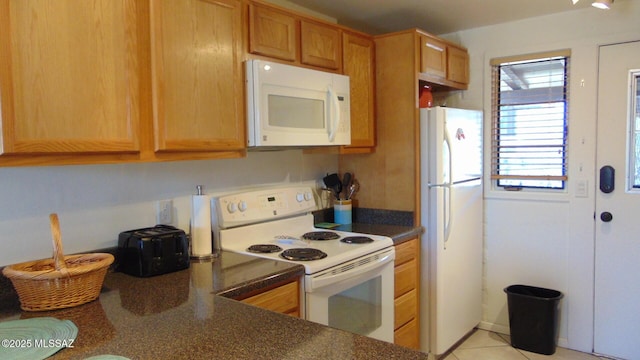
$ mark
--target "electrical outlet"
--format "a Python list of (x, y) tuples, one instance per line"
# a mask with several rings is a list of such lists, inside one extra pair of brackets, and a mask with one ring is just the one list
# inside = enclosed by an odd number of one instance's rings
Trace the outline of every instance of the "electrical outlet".
[(162, 200), (157, 202), (157, 213), (156, 211), (157, 224), (170, 224), (172, 221), (172, 213), (173, 209), (172, 200)]

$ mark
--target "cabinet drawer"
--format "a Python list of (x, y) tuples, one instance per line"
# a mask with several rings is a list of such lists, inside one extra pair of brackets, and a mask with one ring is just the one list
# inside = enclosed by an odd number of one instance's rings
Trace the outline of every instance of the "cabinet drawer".
[(397, 329), (401, 326), (407, 323), (416, 317), (417, 313), (417, 299), (417, 292), (415, 289), (394, 300), (395, 301), (395, 314), (394, 329)]
[(417, 319), (414, 319), (397, 329), (394, 333), (394, 343), (397, 345), (408, 347), (408, 348), (419, 349), (420, 346), (419, 341), (419, 330), (418, 323)]
[(394, 295), (395, 299), (400, 296), (417, 287), (417, 263), (416, 259), (412, 259), (412, 260), (396, 267), (395, 270)]
[(299, 317), (299, 291), (298, 280), (267, 291), (257, 295), (242, 300), (242, 302), (269, 310)]
[(418, 239), (413, 239), (400, 244), (395, 247), (396, 252), (395, 265), (397, 266), (417, 257), (419, 249), (419, 244)]

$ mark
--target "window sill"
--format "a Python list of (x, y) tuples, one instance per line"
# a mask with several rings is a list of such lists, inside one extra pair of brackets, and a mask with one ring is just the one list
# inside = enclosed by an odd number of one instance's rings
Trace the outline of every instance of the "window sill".
[(511, 200), (532, 201), (545, 202), (568, 203), (571, 197), (567, 190), (557, 190), (557, 192), (551, 192), (552, 190), (547, 191), (543, 190), (533, 190), (525, 189), (518, 191), (512, 191), (498, 190), (490, 188), (485, 190), (485, 194), (484, 196), (485, 200), (495, 199), (502, 200)]

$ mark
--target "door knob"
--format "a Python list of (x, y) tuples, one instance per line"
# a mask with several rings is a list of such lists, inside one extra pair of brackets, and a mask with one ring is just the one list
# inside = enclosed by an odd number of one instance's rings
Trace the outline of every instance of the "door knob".
[(602, 212), (600, 216), (600, 219), (604, 222), (610, 222), (613, 218), (612, 214), (609, 212)]

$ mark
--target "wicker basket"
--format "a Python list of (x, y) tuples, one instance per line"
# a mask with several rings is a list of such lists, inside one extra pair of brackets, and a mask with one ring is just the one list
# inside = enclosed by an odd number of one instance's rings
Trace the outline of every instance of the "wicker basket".
[(114, 259), (113, 255), (105, 253), (98, 253), (64, 256), (57, 214), (50, 214), (51, 229), (53, 237), (53, 259), (36, 260), (8, 266), (3, 269), (3, 274), (10, 279), (20, 299), (22, 309), (26, 311), (44, 311), (71, 307), (83, 304), (96, 299), (99, 295), (109, 265), (113, 263)]

